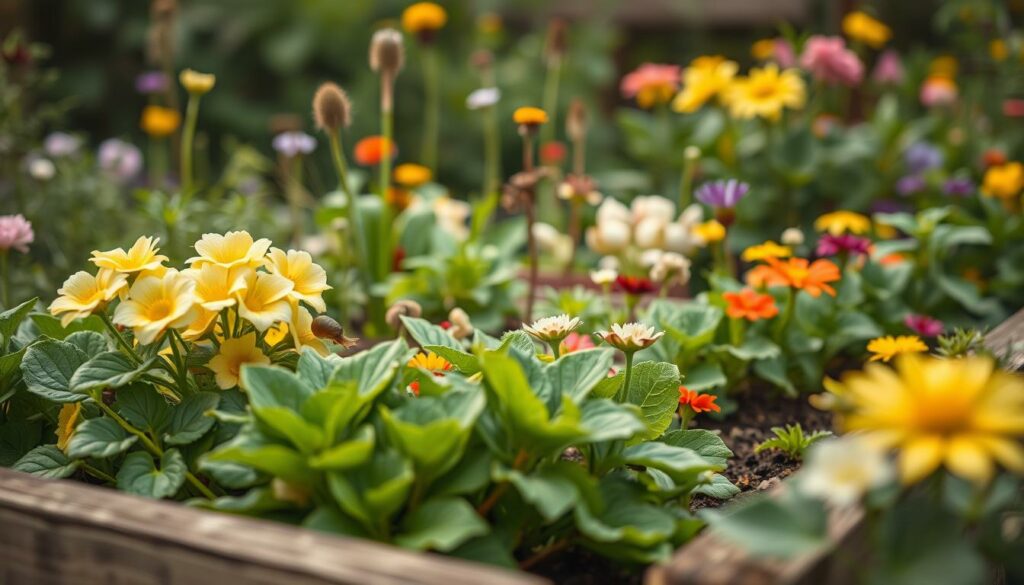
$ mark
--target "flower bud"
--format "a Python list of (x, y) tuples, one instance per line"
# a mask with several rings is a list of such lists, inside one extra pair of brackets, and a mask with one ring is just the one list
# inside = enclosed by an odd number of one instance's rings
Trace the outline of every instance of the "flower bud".
[(401, 70), (404, 64), (404, 48), (402, 34), (393, 28), (386, 28), (376, 31), (372, 37), (369, 56), (370, 67), (373, 71), (393, 77)]
[(351, 104), (347, 95), (339, 86), (331, 82), (324, 82), (317, 90), (313, 99), (313, 114), (317, 129), (332, 133), (350, 125)]

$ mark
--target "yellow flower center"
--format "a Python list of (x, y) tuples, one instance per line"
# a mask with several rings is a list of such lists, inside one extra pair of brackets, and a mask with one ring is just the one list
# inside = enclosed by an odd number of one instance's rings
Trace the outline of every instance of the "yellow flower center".
[(154, 303), (148, 308), (147, 315), (148, 319), (152, 321), (162, 320), (171, 314), (173, 307), (170, 301), (165, 299), (163, 299)]

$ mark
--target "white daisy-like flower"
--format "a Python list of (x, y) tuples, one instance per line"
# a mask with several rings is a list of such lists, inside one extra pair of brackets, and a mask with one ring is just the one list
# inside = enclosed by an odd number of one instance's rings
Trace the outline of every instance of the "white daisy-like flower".
[(650, 346), (663, 336), (664, 332), (656, 332), (654, 328), (637, 322), (622, 324), (612, 324), (609, 331), (602, 331), (597, 333), (605, 342), (624, 352), (631, 353)]
[(466, 103), (467, 108), (471, 110), (475, 110), (493, 106), (499, 102), (501, 94), (500, 89), (493, 87), (485, 87), (473, 91), (467, 96)]
[(892, 466), (883, 451), (861, 438), (851, 436), (822, 442), (812, 447), (808, 454), (804, 469), (800, 474), (799, 489), (807, 495), (823, 499), (839, 507), (849, 506), (857, 503), (867, 491), (891, 480), (894, 474)]
[(580, 319), (565, 314), (555, 316), (547, 317), (537, 320), (531, 325), (524, 325), (523, 330), (540, 340), (544, 342), (553, 343), (558, 343), (581, 325)]
[(793, 246), (798, 246), (804, 244), (805, 238), (803, 231), (799, 228), (795, 227), (789, 227), (781, 234), (781, 240), (784, 245)]
[(599, 286), (605, 286), (613, 284), (616, 280), (618, 276), (618, 272), (616, 270), (608, 268), (602, 268), (602, 269), (591, 271), (590, 276), (593, 283)]

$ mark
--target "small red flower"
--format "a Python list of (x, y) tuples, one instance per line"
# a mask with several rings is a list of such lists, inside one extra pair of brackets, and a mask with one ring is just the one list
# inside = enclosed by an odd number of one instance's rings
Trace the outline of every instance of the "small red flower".
[(440, 322), (439, 325), (442, 329), (446, 330), (451, 329), (452, 325), (450, 321), (445, 320), (445, 321)]
[(394, 157), (397, 153), (397, 147), (394, 142), (382, 136), (369, 136), (357, 142), (355, 146), (354, 157), (357, 163), (362, 166), (374, 166), (380, 164), (381, 160), (386, 156)]
[(710, 394), (702, 394), (688, 389), (684, 386), (679, 386), (680, 395), (679, 402), (680, 406), (688, 406), (696, 413), (707, 412), (712, 411), (717, 412), (721, 411), (720, 407), (715, 403), (717, 396)]
[(652, 281), (646, 278), (631, 276), (619, 275), (616, 279), (616, 283), (619, 288), (628, 294), (635, 295), (640, 295), (653, 292), (655, 287)]
[(540, 149), (540, 157), (542, 164), (549, 166), (556, 166), (561, 164), (565, 159), (567, 152), (565, 145), (561, 142), (557, 141), (551, 141), (543, 144)]
[(412, 381), (408, 387), (411, 392), (416, 396), (420, 396), (420, 385), (418, 381)]
[(404, 248), (398, 247), (393, 251), (392, 266), (392, 272), (402, 272), (402, 264), (406, 256)]
[(986, 168), (994, 166), (1001, 166), (1007, 162), (1007, 158), (1004, 152), (996, 148), (990, 148), (983, 153), (982, 160), (983, 164)]

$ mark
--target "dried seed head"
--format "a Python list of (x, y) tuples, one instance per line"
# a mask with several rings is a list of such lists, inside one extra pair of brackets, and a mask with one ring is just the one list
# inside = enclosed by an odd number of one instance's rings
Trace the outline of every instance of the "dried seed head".
[(400, 71), (404, 64), (404, 49), (402, 33), (392, 28), (384, 28), (374, 33), (371, 40), (369, 59), (370, 66), (373, 71), (393, 77)]
[(416, 302), (411, 300), (404, 299), (396, 301), (386, 312), (385, 319), (386, 323), (394, 330), (398, 330), (402, 326), (401, 317), (406, 316), (415, 318), (421, 316), (422, 312), (422, 307)]
[(313, 112), (315, 123), (320, 130), (331, 132), (336, 132), (342, 128), (350, 125), (351, 104), (345, 92), (337, 85), (331, 82), (327, 82), (320, 85), (313, 98)]
[(347, 349), (355, 345), (359, 339), (349, 338), (344, 335), (344, 331), (341, 325), (334, 319), (326, 315), (319, 315), (311, 322), (311, 331), (318, 338), (331, 340)]
[(557, 18), (551, 21), (548, 31), (545, 49), (545, 55), (549, 63), (558, 60), (565, 54), (567, 46), (567, 21)]
[(587, 132), (587, 111), (583, 101), (579, 98), (574, 98), (570, 104), (566, 121), (566, 133), (573, 142), (578, 142), (584, 140)]

